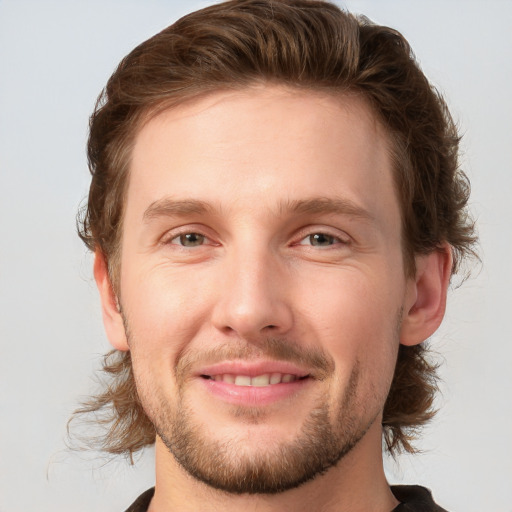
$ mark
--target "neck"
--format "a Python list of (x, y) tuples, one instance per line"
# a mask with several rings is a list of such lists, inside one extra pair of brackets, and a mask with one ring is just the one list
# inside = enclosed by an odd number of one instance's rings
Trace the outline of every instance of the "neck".
[(390, 512), (398, 503), (391, 492), (385, 477), (382, 458), (380, 421), (375, 423), (360, 441), (336, 466), (331, 468), (325, 473), (294, 489), (276, 494), (248, 494), (238, 495), (216, 490), (190, 476), (175, 460), (161, 440), (157, 436), (156, 447), (156, 477), (155, 494), (148, 512), (187, 512), (221, 510), (225, 512), (252, 511), (270, 512), (286, 510), (293, 510), (297, 512), (309, 512), (313, 510), (324, 512), (361, 512), (371, 510), (375, 512)]

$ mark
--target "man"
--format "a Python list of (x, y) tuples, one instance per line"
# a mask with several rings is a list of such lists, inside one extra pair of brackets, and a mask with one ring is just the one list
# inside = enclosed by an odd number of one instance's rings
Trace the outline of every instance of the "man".
[(107, 84), (92, 117), (88, 149), (92, 181), (80, 236), (95, 254), (94, 274), (99, 289), (107, 335), (115, 350), (105, 358), (104, 370), (112, 377), (105, 390), (77, 412), (98, 414), (109, 429), (100, 448), (112, 453), (129, 454), (156, 443), (156, 485), (130, 506), (129, 511), (285, 510), (304, 511), (439, 511), (428, 491), (421, 487), (388, 486), (382, 466), (382, 437), (389, 452), (412, 451), (413, 433), (431, 418), (436, 382), (435, 369), (422, 344), (441, 324), (450, 277), (476, 241), (466, 211), (468, 184), (457, 166), (458, 136), (444, 103), (416, 65), (407, 42), (395, 31), (352, 16), (329, 3), (303, 0), (243, 0), (219, 4), (188, 15), (135, 49), (124, 59)]

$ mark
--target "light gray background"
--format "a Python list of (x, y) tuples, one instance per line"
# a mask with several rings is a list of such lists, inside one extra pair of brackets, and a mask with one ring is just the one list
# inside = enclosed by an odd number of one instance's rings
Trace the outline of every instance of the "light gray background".
[[(93, 389), (92, 373), (108, 346), (101, 325), (99, 303), (91, 272), (92, 261), (74, 233), (74, 215), (89, 186), (85, 154), (87, 121), (96, 97), (120, 59), (137, 44), (185, 13), (210, 3), (193, 0), (188, 2), (148, 0), (72, 1), (0, 0), (0, 479), (0, 512), (120, 511), (153, 482), (153, 463), (150, 449), (133, 469), (121, 461), (103, 466), (104, 460), (65, 451), (66, 422), (79, 397)], [(353, 0), (345, 3), (349, 8), (402, 31), (410, 41), (427, 75), (442, 88), (464, 134), (463, 164), (473, 184), (472, 209), (479, 223), (483, 264), (472, 279), (450, 295), (446, 320), (432, 344), (444, 357), (442, 410), (419, 444), (425, 453), (386, 464), (391, 482), (421, 483), (432, 488), (438, 501), (452, 512), (512, 511), (512, 329), (512, 229), (512, 99), (512, 2), (506, 0), (468, 1), (413, 1)]]

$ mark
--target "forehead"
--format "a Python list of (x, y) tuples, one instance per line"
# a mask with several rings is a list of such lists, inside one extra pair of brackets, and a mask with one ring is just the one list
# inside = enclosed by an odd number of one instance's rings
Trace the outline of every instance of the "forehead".
[(226, 211), (235, 209), (275, 211), (282, 203), (313, 197), (331, 197), (346, 200), (368, 211), (377, 218), (383, 217), (395, 222), (398, 209), (393, 184), (387, 136), (366, 102), (355, 94), (337, 95), (267, 86), (238, 91), (218, 92), (165, 111), (147, 122), (137, 135), (132, 155), (126, 212), (128, 216), (135, 212), (139, 219), (149, 205), (164, 198), (195, 199), (221, 207)]

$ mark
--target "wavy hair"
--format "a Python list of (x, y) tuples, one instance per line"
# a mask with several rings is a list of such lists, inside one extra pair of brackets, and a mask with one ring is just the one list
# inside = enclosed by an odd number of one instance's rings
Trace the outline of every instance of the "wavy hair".
[[(136, 135), (144, 123), (163, 110), (216, 90), (239, 89), (262, 83), (275, 83), (303, 90), (325, 91), (335, 95), (355, 91), (364, 97), (390, 136), (395, 185), (400, 201), (405, 274), (412, 277), (415, 273), (414, 256), (434, 251), (447, 242), (452, 246), (454, 258), (452, 272), (456, 272), (465, 256), (473, 254), (476, 235), (466, 207), (469, 195), (469, 182), (458, 165), (459, 135), (443, 99), (421, 71), (407, 41), (399, 32), (351, 14), (328, 2), (309, 0), (232, 0), (191, 13), (138, 46), (123, 59), (100, 95), (90, 121), (88, 160), (92, 179), (87, 204), (78, 217), (79, 235), (91, 251), (99, 251), (105, 256), (114, 290), (119, 294), (120, 250), (124, 204), (129, 174), (131, 152)], [(74, 415), (91, 414), (107, 429), (100, 441), (100, 449), (115, 454), (131, 454), (155, 441), (155, 432), (139, 401), (133, 376), (130, 354), (113, 351), (106, 355), (102, 366), (107, 378), (102, 390), (83, 404)], [(412, 347), (400, 346), (395, 373), (383, 415), (383, 436), (389, 451), (415, 451), (411, 443), (420, 427), (433, 417), (433, 399), (437, 389), (436, 366), (424, 344)]]

